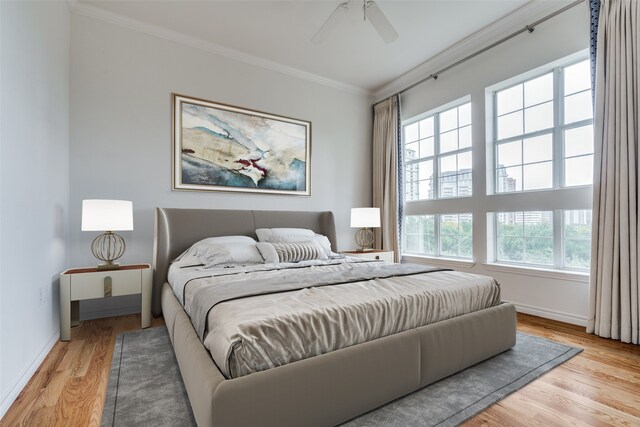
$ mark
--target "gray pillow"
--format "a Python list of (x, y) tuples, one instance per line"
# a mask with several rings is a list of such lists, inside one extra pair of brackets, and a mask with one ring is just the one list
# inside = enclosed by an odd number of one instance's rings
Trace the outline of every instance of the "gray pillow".
[(321, 246), (315, 241), (308, 241), (306, 242), (293, 242), (287, 243), (279, 242), (271, 243), (273, 246), (278, 256), (279, 262), (284, 263), (290, 263), (309, 260), (324, 260), (329, 259)]

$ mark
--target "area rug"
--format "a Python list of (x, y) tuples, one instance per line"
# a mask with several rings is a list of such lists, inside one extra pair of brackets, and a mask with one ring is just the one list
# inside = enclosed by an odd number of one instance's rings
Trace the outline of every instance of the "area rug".
[[(353, 427), (366, 426), (455, 426), (472, 417), (507, 395), (515, 391), (574, 356), (583, 350), (518, 332), (516, 347), (440, 381), (347, 422), (343, 426)], [(166, 328), (159, 327), (140, 331), (124, 333), (117, 336), (101, 426), (181, 426), (196, 426)]]

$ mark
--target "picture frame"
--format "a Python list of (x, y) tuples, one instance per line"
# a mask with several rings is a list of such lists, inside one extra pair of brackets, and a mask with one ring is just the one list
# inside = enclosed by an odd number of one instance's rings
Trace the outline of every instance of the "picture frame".
[(172, 98), (172, 114), (173, 154), (172, 181), (174, 190), (236, 192), (310, 196), (311, 122), (173, 93)]

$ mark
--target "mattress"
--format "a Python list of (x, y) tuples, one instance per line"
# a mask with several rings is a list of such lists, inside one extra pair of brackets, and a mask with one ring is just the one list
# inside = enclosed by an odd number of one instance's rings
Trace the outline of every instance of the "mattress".
[[(500, 304), (500, 286), (493, 278), (455, 271), (435, 271), (303, 288), (297, 290), (244, 297), (218, 303), (207, 312), (203, 342), (221, 372), (228, 378), (235, 378), (311, 357), (494, 306)], [(264, 281), (296, 281), (296, 277), (307, 277), (310, 269), (316, 275), (336, 274), (368, 267), (361, 260), (347, 259), (339, 261), (316, 261), (293, 265), (258, 265), (204, 270), (200, 268), (169, 269), (169, 281), (176, 296), (190, 316), (197, 302), (193, 299), (199, 289), (210, 287), (242, 287), (244, 283)]]

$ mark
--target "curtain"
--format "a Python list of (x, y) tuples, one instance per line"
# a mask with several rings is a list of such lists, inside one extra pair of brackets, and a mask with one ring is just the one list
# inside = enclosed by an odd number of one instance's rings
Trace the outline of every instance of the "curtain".
[(386, 250), (393, 250), (396, 262), (400, 260), (400, 237), (402, 216), (400, 210), (402, 206), (401, 166), (400, 109), (399, 97), (397, 95), (377, 104), (374, 108), (373, 133), (373, 207), (380, 207), (381, 217), (381, 227), (376, 230), (376, 246)]
[(639, 253), (638, 226), (638, 139), (640, 114), (639, 105), (640, 83), (640, 0), (601, 0), (597, 39), (597, 51), (594, 130), (594, 168), (592, 254), (589, 300), (589, 313), (587, 331), (605, 337), (638, 344), (640, 340), (639, 322), (640, 318), (639, 308), (640, 302), (638, 276)]
[(595, 102), (595, 84), (596, 68), (598, 24), (600, 9), (600, 4), (601, 0), (589, 0), (590, 22), (590, 56), (591, 76), (592, 98), (592, 102)]

